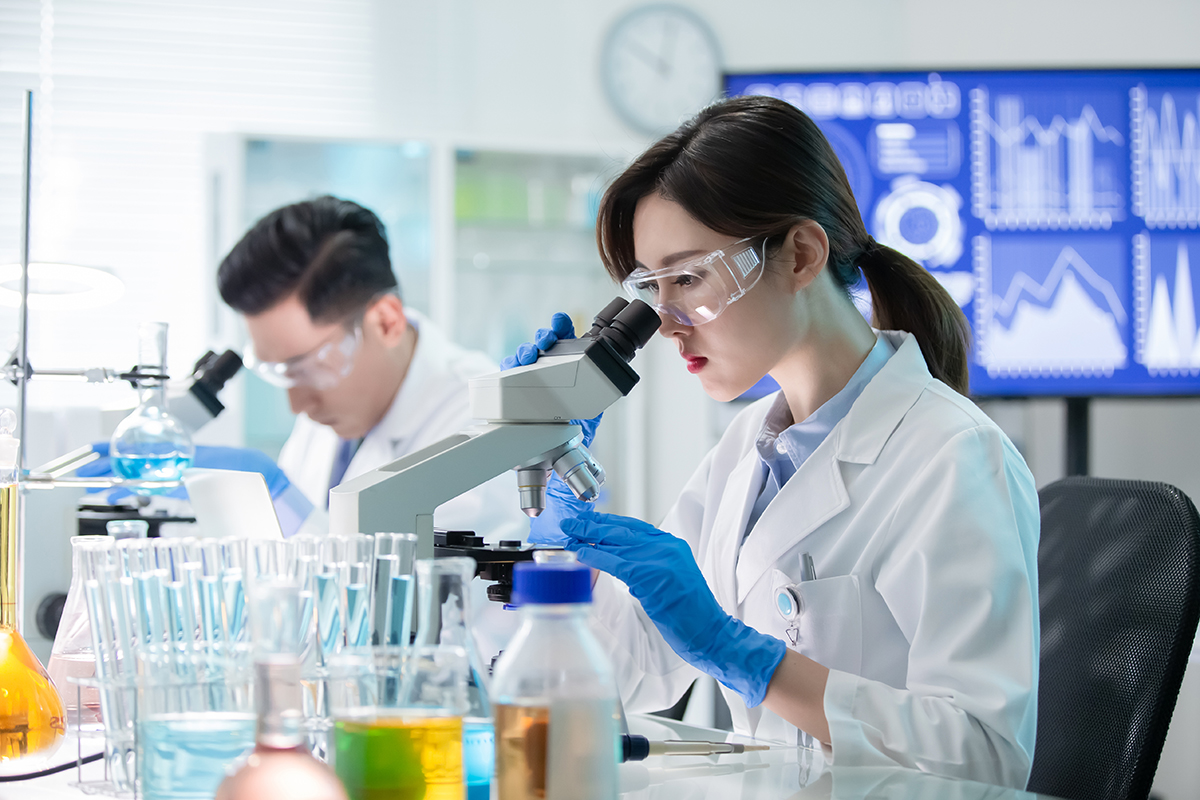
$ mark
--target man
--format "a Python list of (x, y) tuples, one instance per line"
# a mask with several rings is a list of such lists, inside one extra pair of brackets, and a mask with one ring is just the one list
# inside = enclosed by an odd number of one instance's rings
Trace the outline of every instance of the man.
[[(316, 509), (305, 524), (306, 531), (326, 527), (329, 488), (425, 447), (470, 425), (468, 379), (498, 369), (485, 355), (456, 346), (426, 318), (404, 306), (391, 265), (383, 225), (371, 211), (352, 202), (327, 196), (279, 208), (257, 222), (221, 262), (217, 278), (222, 300), (243, 315), (252, 343), (245, 362), (262, 378), (287, 389), (291, 408), (299, 417), (280, 455), (279, 467)], [(515, 477), (509, 472), (437, 508), (434, 524), (442, 528), (474, 530), (489, 540), (524, 539), (529, 523), (519, 508)]]

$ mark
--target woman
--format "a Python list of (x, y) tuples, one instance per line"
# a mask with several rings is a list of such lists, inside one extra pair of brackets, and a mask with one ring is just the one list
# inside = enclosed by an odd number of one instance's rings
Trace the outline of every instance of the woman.
[[(899, 765), (1020, 788), (1026, 785), (1033, 753), (1039, 644), (1036, 562), (1039, 516), (1034, 480), (1010, 440), (966, 398), (968, 329), (960, 309), (927, 271), (868, 236), (841, 166), (818, 128), (803, 113), (773, 98), (750, 97), (718, 102), (651, 147), (618, 178), (602, 200), (598, 224), (600, 252), (611, 275), (659, 310), (662, 328), (712, 398), (731, 401), (769, 373), (782, 389), (742, 411), (696, 471), (660, 529), (639, 520), (591, 512), (559, 486), (530, 540), (550, 541), (561, 535), (583, 562), (599, 570), (595, 611), (630, 711), (672, 706), (701, 671), (720, 680), (738, 732), (794, 743), (802, 730), (829, 746), (836, 765)], [(866, 323), (850, 297), (861, 275), (870, 289), (876, 331)], [(541, 348), (571, 333), (557, 314), (554, 328), (538, 332)], [(525, 345), (515, 361), (529, 363), (537, 351)]]

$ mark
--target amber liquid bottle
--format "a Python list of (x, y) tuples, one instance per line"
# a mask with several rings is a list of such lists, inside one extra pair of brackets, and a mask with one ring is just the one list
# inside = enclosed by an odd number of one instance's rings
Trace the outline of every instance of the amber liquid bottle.
[(10, 434), (15, 426), (15, 416), (5, 408), (0, 414), (0, 691), (0, 774), (12, 774), (34, 770), (57, 749), (65, 734), (65, 711), (60, 695), (44, 668), (20, 634), (18, 614), (19, 583), (18, 524), (19, 489), (15, 481), (17, 442)]

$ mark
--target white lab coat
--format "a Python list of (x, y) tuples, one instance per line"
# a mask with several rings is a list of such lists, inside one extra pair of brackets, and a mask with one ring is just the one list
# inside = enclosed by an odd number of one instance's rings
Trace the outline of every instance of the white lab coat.
[[(460, 347), (449, 340), (437, 326), (414, 310), (405, 309), (405, 315), (418, 331), (418, 341), (403, 383), (386, 415), (364, 438), (349, 465), (343, 480), (348, 480), (410, 454), (474, 424), (469, 411), (468, 382), (471, 377), (496, 372), (499, 368), (486, 355)], [(524, 540), (528, 537), (528, 519), (520, 509), (515, 474), (510, 471), (436, 508), (434, 518), (436, 527), (451, 530), (473, 530), (493, 544), (501, 539)], [(332, 428), (317, 423), (301, 413), (279, 456), (279, 467), (315, 506), (316, 525), (306, 525), (304, 530), (327, 528), (327, 515), (329, 480), (340, 439)]]
[[(774, 395), (755, 403), (740, 414), (694, 474), (661, 527), (689, 542), (711, 590), (726, 612), (784, 641), (786, 624), (774, 609), (773, 594), (779, 586), (798, 582), (804, 605), (797, 651), (831, 669), (824, 697), (834, 762), (840, 766), (895, 765), (1023, 789), (1033, 756), (1039, 647), (1036, 557), (1040, 514), (1034, 481), (1018, 451), (994, 423), (967, 400), (930, 375), (914, 336), (884, 331), (897, 350), (826, 439), (781, 489), (743, 543), (743, 534), (763, 477), (755, 440)], [(674, 653), (621, 582), (602, 574), (595, 589), (596, 629), (614, 660), (627, 711), (645, 711), (671, 706), (699, 673)], [(763, 707), (747, 708), (738, 695), (722, 687), (737, 732), (796, 743), (796, 728)], [(818, 579), (800, 584), (803, 553), (813, 557)]]

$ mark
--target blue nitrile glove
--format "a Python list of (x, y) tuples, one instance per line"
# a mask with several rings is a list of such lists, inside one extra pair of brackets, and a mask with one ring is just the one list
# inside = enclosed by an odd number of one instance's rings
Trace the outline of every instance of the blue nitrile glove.
[[(192, 466), (197, 468), (229, 470), (247, 472), (257, 472), (263, 475), (285, 537), (294, 534), (313, 509), (313, 505), (301, 491), (291, 483), (286, 475), (273, 460), (260, 451), (248, 448), (196, 446)], [(77, 469), (76, 474), (80, 477), (105, 477), (112, 476), (108, 442), (96, 442), (91, 446), (102, 457)], [(90, 491), (109, 491), (108, 502), (113, 502), (132, 493), (125, 489), (101, 490)], [(181, 486), (164, 494), (169, 497), (187, 498), (186, 488)]]
[[(547, 484), (545, 510), (531, 521), (529, 540), (531, 543), (561, 546), (568, 541), (558, 526), (562, 520), (577, 516), (590, 510), (590, 505), (578, 499), (557, 475), (553, 474)], [(568, 314), (559, 312), (552, 316), (551, 327), (539, 329), (535, 334), (533, 343), (525, 343), (519, 346), (515, 355), (508, 356), (501, 363), (501, 369), (506, 370), (519, 366), (527, 366), (535, 363), (541, 351), (547, 350), (555, 345), (559, 340), (575, 338), (573, 325)], [(569, 420), (581, 428), (585, 447), (592, 445), (602, 414), (588, 420)]]
[(750, 708), (762, 703), (769, 683), (788, 649), (782, 640), (759, 632), (726, 613), (715, 599), (686, 542), (639, 520), (611, 514), (587, 513), (560, 523), (569, 541), (565, 548), (576, 553), (582, 563), (610, 574), (625, 583), (673, 650), (688, 662), (739, 694)]

